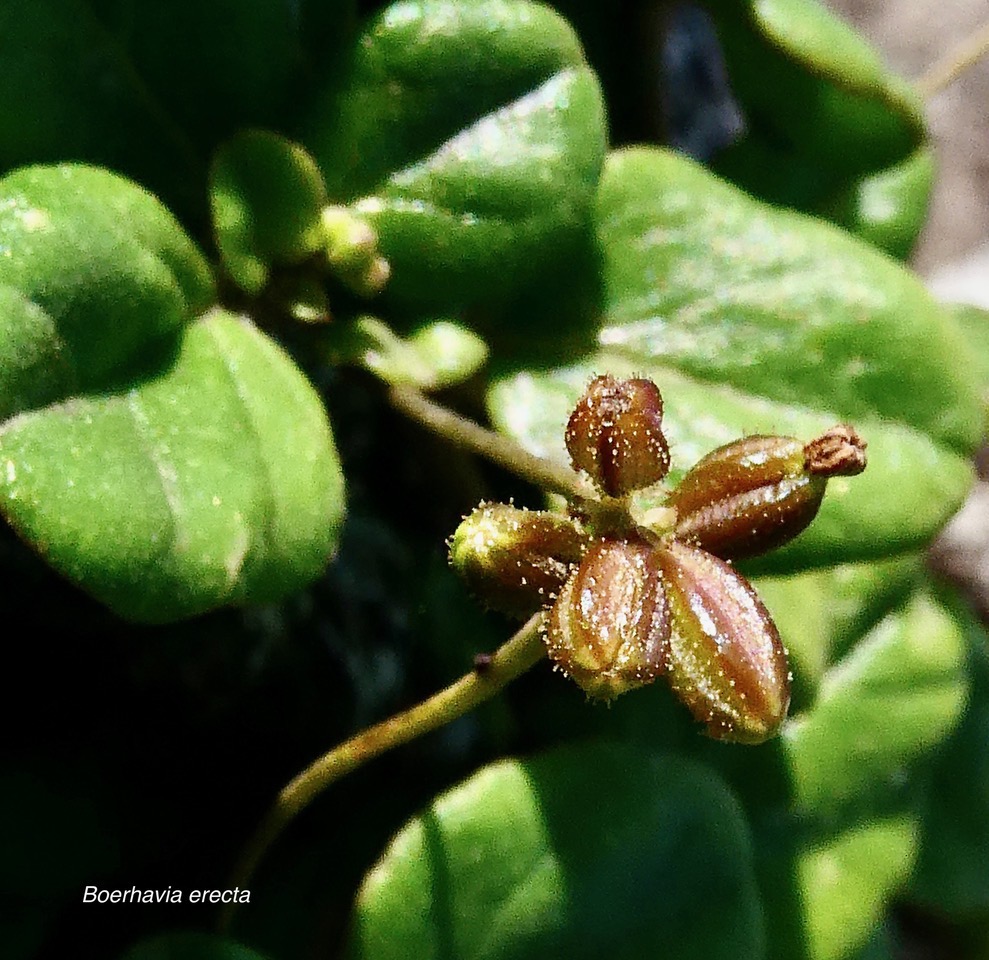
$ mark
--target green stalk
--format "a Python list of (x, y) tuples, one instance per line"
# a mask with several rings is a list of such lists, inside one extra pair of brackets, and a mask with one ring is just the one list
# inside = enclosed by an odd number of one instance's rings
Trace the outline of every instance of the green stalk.
[[(532, 616), (505, 644), (475, 669), (428, 699), (365, 730), (321, 756), (283, 788), (246, 846), (230, 880), (229, 887), (248, 887), (262, 858), (289, 823), (331, 784), (381, 754), (434, 730), (467, 713), (496, 694), (507, 684), (528, 670), (544, 656), (545, 648), (540, 635), (545, 612), (540, 611)], [(228, 904), (221, 915), (219, 929), (228, 931), (236, 909), (236, 904)]]
[(461, 447), (473, 451), (539, 487), (559, 493), (572, 500), (581, 500), (595, 497), (595, 492), (585, 480), (569, 467), (531, 454), (510, 438), (486, 429), (434, 402), (418, 389), (407, 385), (396, 385), (391, 388), (389, 395), (393, 406), (428, 429)]

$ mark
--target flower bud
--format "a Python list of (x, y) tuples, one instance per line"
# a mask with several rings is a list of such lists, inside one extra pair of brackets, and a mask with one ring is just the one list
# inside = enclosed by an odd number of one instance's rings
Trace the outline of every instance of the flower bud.
[(802, 532), (816, 516), (825, 492), (826, 476), (808, 472), (803, 444), (793, 438), (773, 436), (750, 436), (715, 450), (698, 462), (686, 475), (666, 502), (677, 511), (676, 539), (690, 542), (725, 559), (752, 556), (780, 546)]
[(530, 511), (498, 503), (482, 504), (463, 520), (448, 542), (451, 565), (465, 578), (472, 591), (493, 609), (518, 617), (527, 617), (554, 598), (581, 557), (587, 537), (569, 517), (544, 511)]
[(585, 471), (608, 496), (617, 497), (658, 482), (666, 476), (670, 463), (668, 446), (661, 427), (663, 407), (660, 391), (651, 381), (644, 379), (619, 380), (610, 376), (601, 376), (592, 381), (569, 419), (565, 436), (566, 445), (575, 468)]
[(669, 682), (676, 695), (714, 738), (756, 744), (774, 735), (785, 717), (790, 697), (790, 681), (786, 653), (772, 619), (749, 583), (727, 563), (697, 548), (674, 541), (656, 550), (656, 558), (665, 580), (672, 624), (666, 663)]
[(321, 214), (322, 244), (327, 263), (340, 280), (359, 296), (371, 297), (382, 291), (390, 276), (390, 264), (378, 253), (378, 237), (371, 225), (352, 208), (343, 206), (330, 205), (323, 208)]
[(561, 590), (548, 618), (546, 637), (550, 658), (593, 698), (611, 699), (632, 688), (649, 683), (663, 672), (670, 631), (670, 618), (661, 573), (655, 561), (653, 547), (639, 541), (606, 539), (595, 541)]

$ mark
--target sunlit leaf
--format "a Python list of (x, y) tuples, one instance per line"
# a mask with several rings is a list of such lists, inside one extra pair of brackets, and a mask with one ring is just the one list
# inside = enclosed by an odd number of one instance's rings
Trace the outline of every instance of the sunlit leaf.
[[(357, 901), (348, 956), (368, 960), (454, 956), (462, 958), (612, 957), (630, 960), (650, 955), (744, 960), (763, 956), (761, 916), (752, 879), (747, 835), (735, 801), (714, 774), (677, 757), (656, 757), (633, 748), (600, 744), (576, 746), (525, 762), (505, 761), (486, 768), (442, 797), (398, 834), (377, 866), (366, 877)], [(710, 924), (710, 904), (717, 903), (719, 924)]]

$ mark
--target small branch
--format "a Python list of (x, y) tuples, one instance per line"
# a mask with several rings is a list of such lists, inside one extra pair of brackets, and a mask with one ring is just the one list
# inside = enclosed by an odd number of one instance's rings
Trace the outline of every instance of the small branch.
[(405, 384), (391, 387), (389, 395), (393, 405), (412, 419), (457, 445), (471, 450), (540, 487), (562, 494), (570, 499), (585, 499), (594, 495), (588, 484), (573, 470), (529, 453), (512, 439), (488, 430), (434, 402), (416, 388)]
[(914, 82), (915, 88), (925, 100), (940, 92), (956, 80), (959, 76), (989, 53), (989, 22), (967, 37), (934, 64)]
[[(544, 656), (545, 650), (541, 636), (544, 613), (540, 611), (529, 619), (507, 642), (475, 669), (432, 697), (413, 707), (365, 730), (326, 753), (284, 787), (245, 848), (231, 876), (229, 887), (247, 887), (264, 855), (289, 823), (331, 784), (381, 754), (436, 729), (465, 714), (493, 696), (507, 684), (528, 670)], [(223, 932), (229, 929), (237, 906), (231, 904), (224, 908), (218, 928)]]

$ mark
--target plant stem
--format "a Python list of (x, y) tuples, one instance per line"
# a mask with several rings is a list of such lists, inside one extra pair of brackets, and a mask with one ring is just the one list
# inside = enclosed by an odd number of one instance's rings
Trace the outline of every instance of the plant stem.
[[(378, 755), (434, 730), (467, 713), (494, 695), (507, 684), (528, 670), (544, 656), (545, 650), (541, 637), (541, 629), (545, 613), (541, 611), (532, 616), (505, 644), (475, 669), (428, 699), (365, 730), (321, 756), (283, 788), (246, 846), (230, 878), (230, 887), (247, 888), (264, 855), (289, 823), (331, 784)], [(224, 907), (219, 923), (220, 931), (228, 930), (236, 908), (235, 903)]]
[(408, 385), (394, 385), (389, 393), (392, 404), (412, 419), (460, 446), (469, 449), (502, 466), (536, 485), (562, 494), (570, 499), (586, 499), (594, 495), (588, 484), (573, 470), (529, 453), (512, 439), (488, 430), (434, 402), (416, 388)]
[(940, 92), (952, 83), (964, 72), (989, 53), (989, 23), (987, 23), (962, 41), (934, 64), (915, 81), (915, 87), (923, 98), (927, 99)]

